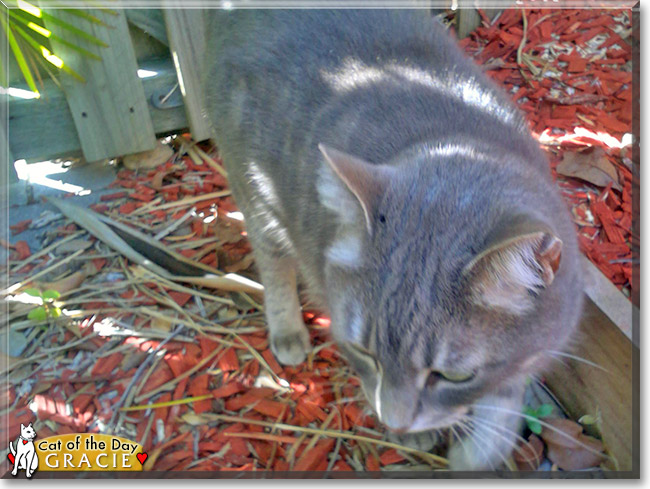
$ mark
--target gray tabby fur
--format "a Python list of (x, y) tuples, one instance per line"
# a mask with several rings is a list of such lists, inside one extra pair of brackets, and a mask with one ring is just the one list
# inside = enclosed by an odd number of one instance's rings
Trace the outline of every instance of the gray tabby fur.
[[(298, 280), (332, 318), (331, 334), (359, 375), (368, 401), (389, 428), (422, 444), (422, 433), (475, 417), (477, 430), (452, 446), (449, 457), (452, 469), (488, 469), (498, 467), (511, 450), (521, 419), (504, 411), (520, 411), (525, 378), (545, 366), (545, 350), (561, 350), (571, 337), (581, 312), (582, 291), (575, 234), (571, 219), (552, 182), (546, 158), (530, 135), (524, 120), (502, 92), (487, 79), (425, 10), (260, 10), (210, 11), (209, 69), (206, 78), (208, 109), (236, 202), (243, 213), (266, 295), (266, 313), (273, 351), (283, 364), (301, 363), (310, 347), (296, 291)], [(356, 183), (345, 180), (351, 169), (364, 176)]]

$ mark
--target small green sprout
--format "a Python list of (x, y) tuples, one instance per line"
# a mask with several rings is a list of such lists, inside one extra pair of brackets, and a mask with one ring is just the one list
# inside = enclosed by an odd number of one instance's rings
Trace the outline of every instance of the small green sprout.
[(545, 403), (540, 405), (536, 410), (526, 406), (523, 411), (526, 416), (526, 422), (530, 431), (538, 435), (542, 433), (542, 425), (538, 420), (539, 418), (548, 417), (553, 411), (553, 405)]
[(34, 288), (23, 291), (31, 296), (36, 297), (41, 299), (41, 305), (29, 311), (28, 315), (28, 319), (40, 321), (50, 318), (57, 318), (61, 316), (61, 309), (53, 304), (54, 300), (58, 299), (61, 295), (57, 290), (49, 290), (41, 291)]

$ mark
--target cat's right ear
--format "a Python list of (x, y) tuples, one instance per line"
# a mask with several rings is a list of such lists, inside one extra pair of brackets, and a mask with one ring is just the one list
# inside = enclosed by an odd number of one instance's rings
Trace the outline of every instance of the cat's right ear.
[(517, 216), (503, 222), (492, 231), (483, 249), (463, 270), (464, 275), (471, 276), (470, 283), (472, 299), (477, 304), (519, 315), (529, 312), (534, 303), (534, 296), (552, 283), (559, 268), (562, 250), (562, 241), (543, 223), (525, 216)]
[(326, 161), (336, 177), (337, 182), (322, 176), (318, 184), (318, 190), (323, 204), (340, 214), (344, 221), (353, 221), (355, 209), (347, 203), (346, 194), (341, 195), (341, 189), (351, 192), (363, 212), (368, 232), (372, 233), (373, 215), (383, 196), (392, 176), (390, 168), (384, 165), (371, 164), (361, 159), (332, 148), (321, 143), (318, 146)]

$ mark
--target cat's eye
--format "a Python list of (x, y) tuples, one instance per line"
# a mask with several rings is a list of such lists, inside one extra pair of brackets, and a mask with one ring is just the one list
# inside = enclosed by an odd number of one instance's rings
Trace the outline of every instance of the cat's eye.
[(448, 371), (442, 371), (430, 370), (425, 382), (426, 387), (430, 388), (434, 386), (439, 380), (444, 380), (448, 382), (455, 383), (463, 383), (471, 381), (475, 376), (475, 372), (467, 373)]
[(464, 372), (442, 371), (444, 372), (439, 372), (442, 378), (450, 382), (459, 383), (468, 382), (473, 379), (475, 375), (474, 372)]

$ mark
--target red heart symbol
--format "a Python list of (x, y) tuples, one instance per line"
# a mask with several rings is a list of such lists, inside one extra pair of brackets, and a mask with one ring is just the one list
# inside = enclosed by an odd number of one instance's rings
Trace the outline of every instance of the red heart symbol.
[(13, 466), (14, 462), (15, 464), (15, 456), (13, 454), (9, 453), (8, 452), (7, 457)]
[(24, 440), (22, 441), (24, 445), (28, 443), (28, 441), (26, 440)]
[(143, 465), (146, 460), (148, 456), (148, 455), (145, 451), (144, 453), (140, 453), (136, 454), (136, 456), (140, 463)]

